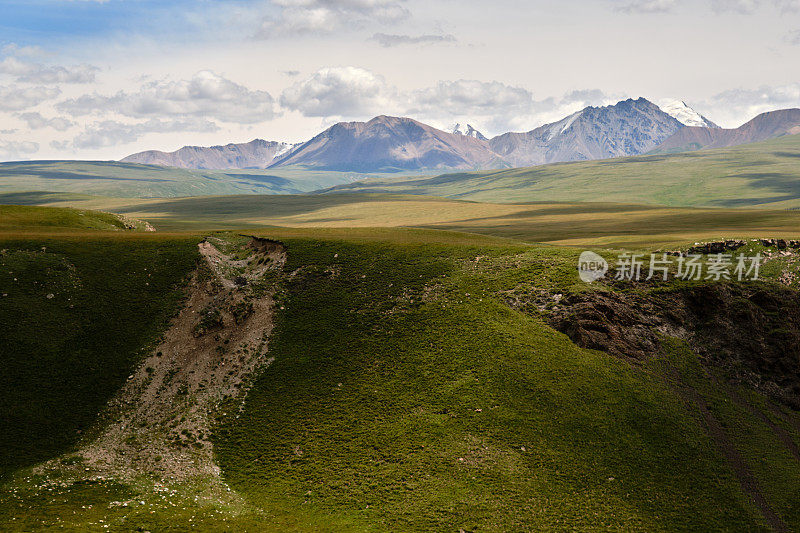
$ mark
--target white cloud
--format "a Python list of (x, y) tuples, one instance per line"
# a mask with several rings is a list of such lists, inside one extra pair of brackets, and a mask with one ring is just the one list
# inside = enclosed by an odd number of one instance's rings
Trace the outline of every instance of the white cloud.
[(0, 110), (7, 111), (21, 111), (35, 106), (47, 100), (57, 97), (60, 93), (59, 88), (42, 86), (30, 87), (21, 87), (14, 84), (9, 86), (0, 86)]
[(407, 114), (433, 123), (447, 129), (456, 122), (468, 123), (489, 135), (506, 131), (512, 128), (522, 128), (536, 120), (530, 117), (536, 112), (536, 103), (531, 92), (524, 88), (512, 86), (495, 81), (461, 80), (443, 81), (431, 87), (411, 91), (407, 97), (408, 105)]
[(490, 135), (510, 131), (526, 131), (547, 122), (558, 120), (588, 105), (604, 105), (618, 100), (598, 90), (573, 91), (562, 97), (537, 101), (528, 89), (493, 81), (466, 80), (442, 81), (433, 86), (405, 92), (387, 84), (382, 77), (362, 68), (352, 67), (333, 67), (323, 69), (306, 79), (296, 83), (282, 93), (280, 101), (283, 106), (309, 117), (322, 117), (329, 124), (342, 119), (367, 119), (379, 114), (390, 114), (406, 116), (446, 129), (456, 122), (468, 123)]
[(800, 0), (775, 0), (775, 4), (780, 8), (782, 12), (786, 13), (791, 12), (795, 12), (800, 11)]
[(442, 35), (438, 34), (425, 34), (417, 36), (398, 34), (375, 33), (370, 39), (385, 47), (391, 47), (410, 44), (425, 44), (452, 43), (458, 41), (453, 35), (447, 34)]
[(781, 109), (800, 107), (800, 83), (781, 86), (763, 86), (756, 89), (735, 89), (722, 92), (701, 103), (699, 107), (708, 111), (708, 115), (717, 122), (729, 127), (737, 127), (761, 113)]
[(711, 4), (713, 10), (720, 13), (730, 11), (747, 14), (755, 11), (760, 4), (760, 0), (712, 0)]
[[(696, 8), (696, 3), (678, 0), (632, 0), (616, 8), (618, 11), (629, 13), (666, 13), (671, 12), (682, 3), (689, 8)], [(745, 14), (749, 14), (754, 12), (765, 3), (764, 0), (710, 0), (708, 4), (714, 12), (719, 13), (731, 12)], [(800, 0), (768, 0), (766, 4), (775, 6), (783, 12), (794, 12), (800, 10)]]
[(307, 79), (296, 83), (282, 92), (280, 102), (284, 107), (301, 112), (304, 116), (317, 117), (337, 116), (350, 117), (362, 117), (372, 114), (390, 113), (397, 109), (397, 95), (395, 89), (387, 85), (383, 78), (365, 69), (354, 67), (332, 67), (322, 69)]
[(677, 0), (634, 0), (626, 4), (617, 8), (619, 11), (627, 13), (642, 13), (646, 14), (653, 13), (664, 13), (672, 11), (677, 6), (678, 2)]
[(4, 159), (8, 160), (13, 159), (19, 159), (38, 152), (39, 148), (39, 144), (34, 142), (22, 141), (6, 141), (0, 140), (0, 159)]
[(29, 58), (40, 57), (44, 56), (45, 54), (44, 50), (37, 46), (21, 46), (15, 43), (10, 43), (0, 47), (0, 55), (7, 56), (13, 56)]
[(135, 92), (121, 91), (111, 96), (95, 94), (85, 95), (59, 103), (57, 109), (76, 116), (114, 112), (133, 118), (165, 117), (178, 118), (199, 117), (240, 124), (252, 124), (269, 120), (277, 116), (273, 97), (265, 91), (252, 90), (210, 71), (200, 71), (189, 80), (171, 81), (162, 80), (145, 83)]
[(37, 112), (29, 112), (16, 115), (26, 123), (29, 129), (35, 130), (49, 127), (54, 129), (57, 131), (65, 131), (76, 124), (75, 123), (63, 117), (56, 117), (49, 119), (46, 118)]
[(71, 149), (72, 145), (71, 141), (54, 141), (49, 142), (49, 145), (52, 149), (60, 152), (64, 152)]
[(219, 130), (215, 123), (204, 120), (166, 120), (152, 119), (142, 123), (128, 124), (116, 121), (108, 120), (95, 123), (90, 126), (83, 132), (75, 137), (72, 142), (73, 147), (79, 149), (94, 149), (115, 146), (134, 142), (143, 136), (150, 133), (167, 133), (191, 131), (196, 132), (213, 132)]
[(509, 113), (530, 112), (534, 103), (533, 95), (526, 89), (507, 85), (496, 81), (486, 82), (464, 79), (453, 81), (443, 81), (432, 87), (411, 92), (412, 107), (410, 111), (426, 113), (436, 110), (440, 110), (450, 113), (467, 113), (486, 114), (496, 112)]
[(75, 84), (86, 84), (95, 82), (95, 74), (99, 69), (93, 66), (85, 64), (69, 66), (53, 66), (31, 61), (31, 59), (42, 55), (41, 50), (35, 47), (22, 47), (12, 44), (4, 46), (0, 52), (4, 56), (0, 62), (0, 73), (14, 77), (18, 82), (42, 84), (54, 84), (58, 83)]
[(395, 23), (409, 17), (409, 12), (397, 0), (278, 0), (273, 3), (281, 7), (279, 16), (265, 18), (255, 36), (258, 39), (268, 39), (278, 36), (313, 34), (328, 34), (344, 28), (358, 28), (375, 23), (384, 24)]

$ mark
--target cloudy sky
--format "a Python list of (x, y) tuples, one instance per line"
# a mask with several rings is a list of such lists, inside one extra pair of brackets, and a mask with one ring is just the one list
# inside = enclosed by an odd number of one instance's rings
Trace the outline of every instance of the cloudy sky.
[(363, 120), (379, 114), (406, 115), (445, 129), (457, 122), (470, 122), (488, 135), (530, 129), (590, 105), (610, 104), (622, 98), (643, 96), (652, 100), (680, 98), (722, 126), (735, 127), (762, 111), (800, 106), (800, 0), (435, 0), (172, 0), (0, 0), (0, 159), (116, 159), (143, 149), (173, 150), (187, 144), (211, 145), (262, 139), (298, 142), (341, 120)]

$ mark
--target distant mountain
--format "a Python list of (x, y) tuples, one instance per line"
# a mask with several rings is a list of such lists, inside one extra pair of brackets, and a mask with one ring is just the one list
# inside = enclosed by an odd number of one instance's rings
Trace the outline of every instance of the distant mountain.
[(672, 99), (661, 101), (659, 107), (666, 113), (675, 118), (681, 123), (686, 126), (714, 128), (720, 127), (690, 107), (684, 101)]
[(452, 129), (452, 133), (458, 135), (463, 135), (485, 141), (488, 141), (488, 138), (484, 136), (481, 132), (473, 128), (473, 126), (467, 123), (466, 126), (462, 126), (460, 123), (456, 123)]
[(685, 127), (671, 136), (654, 149), (652, 153), (666, 153), (704, 149), (721, 148), (757, 142), (785, 135), (800, 134), (800, 109), (795, 108), (764, 113), (735, 129), (730, 129), (699, 127)]
[(493, 168), (506, 166), (489, 147), (487, 142), (471, 136), (449, 133), (408, 118), (378, 116), (367, 122), (346, 122), (338, 123), (276, 160), (270, 167), (299, 165), (327, 170), (344, 170), (358, 172), (371, 172), (380, 170), (463, 169)]
[(555, 162), (579, 161), (638, 155), (654, 150), (670, 137), (677, 135), (675, 143), (680, 146), (700, 147), (714, 143), (725, 136), (726, 132), (679, 100), (664, 101), (661, 107), (643, 98), (625, 100), (606, 107), (587, 107), (560, 120), (523, 133), (507, 133), (488, 139), (470, 124), (456, 124), (449, 133), (409, 118), (378, 116), (367, 122), (344, 122), (336, 124), (306, 142), (295, 145), (257, 140), (244, 144), (208, 147), (186, 147), (171, 153), (148, 151), (126, 157), (121, 161), (197, 169), (272, 168), (295, 166), (359, 173), (386, 171), (472, 170), (532, 166)]
[(290, 150), (293, 145), (284, 142), (268, 141), (257, 139), (247, 143), (208, 147), (186, 146), (174, 152), (150, 151), (141, 152), (128, 156), (120, 161), (124, 162), (196, 169), (262, 169), (268, 167), (274, 159)]
[(642, 154), (656, 147), (665, 139), (684, 127), (678, 120), (661, 110), (658, 106), (643, 98), (623, 100), (615, 105), (602, 107), (588, 107), (557, 122), (545, 125), (525, 133), (507, 133), (490, 139), (489, 145), (495, 153), (514, 167), (531, 166), (554, 162), (589, 160)]

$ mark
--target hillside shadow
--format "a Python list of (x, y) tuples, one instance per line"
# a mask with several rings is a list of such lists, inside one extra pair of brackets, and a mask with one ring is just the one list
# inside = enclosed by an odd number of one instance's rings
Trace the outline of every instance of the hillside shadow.
[(45, 205), (65, 201), (86, 199), (82, 196), (68, 193), (38, 192), (16, 192), (12, 193), (4, 193), (0, 194), (0, 205)]
[[(158, 200), (151, 203), (136, 204), (115, 209), (121, 213), (138, 212), (151, 210), (159, 213), (196, 219), (244, 218), (261, 217), (284, 217), (309, 213), (323, 209), (364, 202), (370, 200), (371, 194), (331, 194), (329, 195), (245, 195), (181, 198), (170, 200)], [(381, 201), (402, 201), (401, 198), (385, 197)]]
[(711, 202), (710, 205), (732, 207), (740, 207), (755, 206), (783, 201), (800, 200), (800, 180), (797, 175), (774, 172), (752, 172), (725, 176), (729, 178), (746, 179), (751, 188), (766, 190), (776, 193), (776, 196), (766, 197), (751, 197), (727, 199), (722, 199)]
[(27, 166), (24, 168), (8, 168), (0, 167), (0, 178), (5, 177), (17, 177), (47, 179), (70, 180), (102, 180), (125, 181), (154, 182), (171, 182), (171, 179), (151, 178), (120, 177), (105, 175), (99, 175), (87, 173), (81, 173), (65, 170), (55, 170), (47, 168), (38, 168), (34, 166)]

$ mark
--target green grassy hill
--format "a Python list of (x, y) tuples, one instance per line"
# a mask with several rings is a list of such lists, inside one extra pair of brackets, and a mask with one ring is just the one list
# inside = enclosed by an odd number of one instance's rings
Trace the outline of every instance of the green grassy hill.
[[(130, 530), (389, 531), (633, 530), (644, 531), (709, 530), (767, 531), (771, 523), (753, 497), (754, 486), (778, 521), (790, 529), (800, 528), (799, 463), (787, 442), (800, 443), (800, 418), (759, 391), (729, 380), (726, 367), (711, 364), (679, 342), (671, 341), (648, 359), (634, 360), (580, 347), (550, 325), (547, 312), (560, 304), (555, 295), (621, 291), (615, 284), (582, 285), (574, 274), (579, 249), (529, 245), (503, 239), (427, 229), (273, 229), (260, 234), (285, 243), (289, 260), (277, 278), (276, 323), (268, 345), (273, 362), (254, 383), (243, 404), (233, 398), (219, 414), (212, 437), (223, 481), (233, 490), (223, 498), (199, 484), (103, 477), (87, 472), (83, 481), (22, 468), (0, 489), (0, 529), (27, 531), (46, 528)], [(63, 453), (161, 330), (178, 302), (175, 288), (194, 264), (199, 236), (85, 235), (1, 241), (0, 288), (9, 295), (0, 307), (4, 423), (0, 448), (8, 470)], [(682, 289), (670, 286), (622, 291), (659, 295)], [(723, 430), (724, 447), (707, 426), (708, 412)], [(732, 448), (753, 481), (744, 488), (741, 469), (730, 461)], [(63, 468), (72, 470), (79, 457), (65, 456)]]
[(375, 179), (336, 187), (332, 192), (389, 192), (399, 194), (421, 194), (489, 202), (606, 202), (679, 206), (769, 207), (786, 208), (800, 208), (800, 134), (732, 148), (665, 155), (641, 156), (586, 162), (553, 164), (536, 167), (496, 171), (447, 174), (429, 178)]
[(109, 161), (33, 161), (23, 162), (0, 163), (0, 192), (45, 191), (115, 197), (139, 197), (144, 198), (236, 194), (293, 194), (312, 191), (356, 180), (368, 176), (358, 173), (317, 171), (291, 167), (273, 170), (195, 170)]
[(15, 468), (45, 459), (70, 448), (93, 422), (98, 411), (119, 388), (141, 356), (142, 350), (158, 337), (180, 300), (180, 284), (195, 263), (196, 238), (163, 238), (157, 235), (132, 233), (100, 236), (85, 233), (80, 236), (27, 238), (23, 240), (6, 236), (0, 239), (0, 360), (4, 369), (0, 376), (0, 478)]
[(800, 515), (794, 478), (800, 473), (800, 463), (782, 447), (752, 449), (751, 437), (764, 444), (776, 437), (753, 413), (730, 403), (724, 387), (704, 373), (695, 355), (663, 355), (642, 365), (580, 348), (548, 326), (538, 312), (527, 314), (512, 310), (502, 299), (509, 291), (565, 293), (576, 289), (573, 270), (578, 251), (477, 242), (455, 246), (444, 236), (428, 244), (400, 243), (386, 233), (387, 242), (287, 240), (290, 252), (287, 270), (299, 272), (287, 282), (287, 297), (270, 349), (276, 360), (250, 392), (244, 410), (223, 418), (216, 434), (225, 479), (258, 506), (278, 509), (278, 517), (303, 509), (304, 519), (360, 530), (450, 531), (576, 530), (760, 530), (766, 526), (707, 432), (697, 406), (688, 405), (666, 377), (675, 370), (705, 395), (744, 455), (754, 461), (755, 475), (783, 519), (798, 528)]
[(0, 231), (7, 230), (13, 230), (23, 228), (27, 230), (36, 229), (51, 231), (83, 229), (110, 230), (114, 231), (132, 229), (143, 226), (137, 221), (114, 214), (95, 211), (66, 208), (10, 205), (0, 205)]

